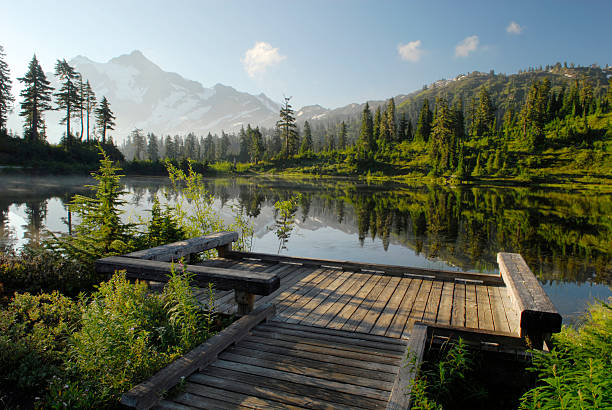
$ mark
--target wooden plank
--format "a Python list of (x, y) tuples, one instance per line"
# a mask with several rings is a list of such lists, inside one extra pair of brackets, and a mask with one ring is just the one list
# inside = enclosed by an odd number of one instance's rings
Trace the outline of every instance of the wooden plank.
[(238, 240), (238, 232), (218, 232), (209, 235), (180, 241), (156, 247), (130, 253), (125, 255), (127, 257), (147, 260), (164, 261), (162, 262), (177, 261), (183, 257), (187, 257), (191, 254), (199, 253), (204, 251), (223, 246), (228, 245)]
[(422, 320), (422, 319), (433, 283), (433, 281), (429, 280), (424, 280), (420, 288), (418, 293), (413, 307), (411, 311), (402, 334), (402, 338), (408, 338), (412, 331), (415, 322)]
[(410, 388), (412, 381), (416, 376), (424, 354), (427, 337), (427, 326), (420, 324), (416, 324), (413, 328), (410, 337), (410, 341), (406, 349), (404, 357), (404, 361), (400, 367), (389, 398), (387, 406), (387, 410), (402, 410), (409, 409), (411, 405)]
[(360, 274), (346, 271), (346, 280), (337, 288), (332, 292), (314, 309), (303, 319), (299, 323), (303, 325), (312, 325), (316, 322), (344, 295), (350, 290), (354, 283), (358, 281)]
[(379, 316), (374, 325), (369, 331), (370, 334), (384, 336), (398, 310), (410, 283), (414, 279), (402, 278), (397, 287), (393, 293), (384, 309)]
[(308, 326), (300, 330), (289, 329), (277, 327), (272, 324), (261, 324), (253, 330), (271, 332), (281, 334), (291, 335), (304, 338), (304, 339), (319, 340), (335, 343), (349, 344), (353, 346), (361, 346), (375, 349), (383, 351), (387, 351), (391, 354), (398, 355), (405, 350), (404, 345), (400, 344), (369, 340), (361, 338), (359, 333), (355, 333), (351, 336), (339, 335), (311, 332)]
[(441, 295), (443, 286), (443, 282), (439, 281), (433, 281), (432, 285), (427, 302), (423, 315), (422, 322), (435, 323), (437, 316), (440, 303)]
[(326, 326), (330, 328), (339, 329), (341, 328), (365, 299), (375, 286), (377, 286), (384, 277), (383, 275), (373, 275), (368, 282), (367, 281), (342, 309)]
[[(340, 271), (338, 276), (332, 281), (326, 284), (321, 284), (321, 286), (311, 291), (315, 293), (313, 297), (306, 303), (302, 306), (297, 308), (292, 315), (287, 313), (285, 322), (290, 323), (297, 323), (301, 321), (317, 308), (325, 299), (333, 294), (336, 289), (345, 282), (350, 275), (350, 272)], [(305, 298), (310, 295), (308, 294), (303, 297)], [(282, 312), (279, 316), (283, 317)]]
[(510, 328), (510, 332), (520, 335), (520, 317), (515, 304), (512, 300), (510, 294), (510, 290), (506, 287), (498, 287), (499, 295), (500, 293), (501, 300), (504, 306), (504, 311), (508, 320), (508, 323)]
[(179, 403), (189, 406), (192, 409), (218, 410), (239, 409), (248, 409), (248, 408), (232, 405), (225, 401), (209, 398), (203, 397), (189, 393), (180, 393), (172, 399), (173, 401)]
[(298, 383), (309, 386), (327, 388), (325, 389), (333, 390), (364, 397), (379, 400), (387, 400), (389, 392), (381, 390), (330, 380), (285, 371), (226, 360), (217, 360), (213, 366), (230, 370), (234, 370), (259, 376), (263, 378), (269, 377), (291, 382)]
[(386, 337), (401, 338), (409, 316), (412, 309), (418, 293), (423, 281), (420, 279), (412, 279), (402, 301), (385, 334)]
[[(254, 386), (273, 389), (289, 394), (333, 403), (348, 406), (355, 408), (379, 408), (384, 407), (385, 402), (380, 400), (366, 398), (353, 395), (320, 387), (303, 385), (302, 384), (270, 377), (263, 377), (243, 372), (226, 369), (213, 365), (207, 369), (206, 376), (211, 376), (225, 379), (229, 382), (236, 380)], [(200, 382), (205, 376), (201, 373), (195, 373), (189, 381)]]
[(561, 330), (562, 318), (535, 276), (531, 271), (520, 254), (504, 253), (498, 253), (497, 258), (501, 275), (506, 285), (510, 289), (510, 294), (518, 308), (520, 316), (520, 326), (523, 331), (534, 332), (542, 334), (558, 332)]
[(163, 400), (154, 407), (153, 408), (157, 410), (191, 410), (194, 408), (192, 407), (186, 406), (179, 403), (175, 403), (171, 401), (167, 400)]
[(350, 316), (341, 329), (354, 332), (375, 302), (392, 278), (387, 276), (382, 278), (378, 283), (377, 286), (372, 289)]
[(308, 292), (313, 289), (323, 280), (332, 274), (332, 271), (327, 269), (317, 269), (281, 294), (274, 298), (274, 301), (277, 306), (277, 311), (281, 311), (286, 309)]
[(217, 355), (229, 346), (247, 336), (249, 331), (259, 323), (275, 314), (274, 305), (265, 305), (256, 309), (250, 314), (238, 320), (216, 335), (159, 371), (147, 381), (141, 383), (122, 395), (121, 404), (139, 409), (149, 408), (160, 400), (158, 395), (170, 389), (184, 377), (188, 376), (197, 370), (205, 367), (217, 358)]
[(289, 334), (285, 333), (262, 331), (257, 329), (253, 329), (251, 334), (263, 338), (268, 338), (272, 340), (281, 340), (289, 342), (297, 342), (303, 344), (307, 344), (335, 349), (340, 349), (360, 353), (368, 354), (374, 356), (379, 356), (391, 358), (391, 361), (384, 361), (387, 363), (393, 364), (399, 357), (400, 352), (364, 346), (359, 346), (347, 341), (341, 342), (327, 340), (315, 338), (307, 338), (303, 336)]
[[(259, 383), (253, 384), (242, 382), (240, 373), (235, 373), (235, 379), (228, 380), (223, 378), (200, 373), (197, 378), (198, 384), (214, 387), (228, 391), (235, 392), (250, 396), (266, 399), (297, 406), (300, 408), (321, 409), (328, 409), (351, 410), (355, 407), (346, 406), (338, 403), (334, 403), (300, 395), (263, 386)], [(196, 382), (193, 378), (190, 381)]]
[(466, 285), (463, 283), (456, 283), (454, 287), (453, 298), (453, 304), (451, 324), (460, 327), (464, 327), (466, 322)]
[(494, 330), (510, 333), (510, 328), (506, 314), (504, 310), (504, 306), (499, 292), (499, 287), (495, 286), (487, 286), (489, 297), (491, 304), (491, 308), (493, 316), (493, 320)]
[(281, 285), (278, 290), (271, 294), (256, 300), (256, 304), (263, 304), (273, 302), (276, 304), (281, 303), (286, 298), (297, 290), (302, 284), (306, 283), (313, 278), (321, 274), (324, 270), (313, 270), (310, 268), (306, 268), (300, 267), (281, 280)]
[(390, 391), (393, 383), (386, 381), (381, 378), (374, 378), (376, 373), (367, 370), (334, 364), (328, 364), (323, 362), (300, 358), (294, 358), (267, 352), (251, 351), (247, 349), (236, 348), (232, 348), (227, 350), (220, 355), (220, 359), (240, 363), (304, 375), (344, 383), (380, 390)]
[(465, 284), (466, 290), (465, 307), (466, 313), (465, 322), (465, 326), (471, 328), (478, 328), (478, 309), (476, 295), (476, 290), (475, 285), (471, 284)]
[(262, 345), (264, 344), (298, 350), (304, 352), (309, 352), (343, 358), (358, 360), (365, 362), (395, 366), (399, 363), (399, 359), (395, 356), (390, 356), (377, 354), (365, 349), (347, 348), (346, 350), (343, 346), (336, 344), (309, 340), (305, 341), (297, 337), (288, 335), (277, 335), (270, 337), (265, 333), (256, 331), (249, 337), (248, 341)]
[(207, 398), (223, 401), (238, 407), (262, 410), (273, 409), (281, 410), (284, 409), (299, 409), (301, 408), (288, 404), (284, 404), (277, 401), (227, 390), (195, 383), (187, 382), (184, 387), (184, 391), (188, 393)]
[(369, 333), (374, 326), (398, 287), (400, 282), (404, 278), (396, 277), (392, 277), (371, 307), (354, 331), (358, 332)]
[[(193, 280), (195, 285), (201, 287), (207, 287), (209, 282), (213, 283), (217, 289), (225, 290), (232, 289), (244, 291), (254, 294), (268, 295), (280, 287), (280, 280), (277, 276), (267, 273), (254, 272), (193, 265), (185, 265), (185, 270), (194, 274)], [(112, 273), (116, 271), (125, 270), (128, 278), (157, 281), (158, 282), (167, 282), (173, 268), (172, 263), (113, 256), (97, 260), (95, 264), (96, 271), (100, 273)]]
[(233, 251), (228, 253), (228, 257), (242, 258), (245, 257), (257, 258), (263, 261), (278, 261), (298, 263), (310, 266), (324, 266), (353, 271), (368, 271), (383, 272), (388, 275), (399, 276), (413, 275), (427, 277), (432, 277), (443, 280), (449, 280), (462, 279), (482, 281), (485, 283), (498, 284), (503, 284), (501, 277), (496, 275), (478, 273), (440, 270), (390, 265), (344, 261), (295, 257), (280, 255), (249, 252), (251, 253)]
[(443, 288), (438, 311), (438, 315), (435, 322), (447, 325), (451, 324), (452, 311), (453, 305), (453, 298), (454, 288), (457, 284), (450, 282), (444, 282)]
[(269, 325), (279, 328), (281, 328), (306, 331), (310, 333), (318, 333), (337, 336), (341, 336), (365, 340), (369, 340), (389, 344), (393, 344), (403, 346), (405, 346), (406, 342), (401, 340), (387, 337), (364, 333), (358, 333), (321, 327), (309, 326), (301, 324), (291, 324), (283, 322), (278, 322), (273, 320), (269, 322)]
[(527, 346), (524, 340), (517, 335), (512, 333), (480, 329), (476, 329), (461, 327), (436, 324), (432, 325), (428, 324), (427, 328), (429, 337), (440, 336), (453, 339), (461, 338), (468, 344), (479, 346), (497, 344), (495, 350), (499, 350), (503, 347), (520, 350), (524, 350)]
[(384, 380), (388, 380), (386, 375), (395, 375), (397, 369), (396, 366), (370, 361), (366, 358), (357, 359), (349, 358), (344, 354), (336, 356), (338, 352), (332, 349), (323, 354), (302, 349), (262, 343), (257, 343), (250, 339), (246, 339), (237, 344), (238, 347), (242, 347), (256, 351), (256, 350), (274, 353), (282, 355), (316, 360), (330, 364), (336, 364), (370, 370), (377, 372)]
[(488, 330), (494, 330), (493, 320), (492, 315), (490, 302), (489, 297), (486, 286), (482, 285), (476, 285), (476, 294), (478, 309), (478, 328)]
[(313, 318), (312, 326), (317, 326), (326, 327), (350, 301), (372, 277), (372, 274), (368, 274), (354, 273), (353, 275), (356, 279), (347, 291), (340, 296), (319, 318)]

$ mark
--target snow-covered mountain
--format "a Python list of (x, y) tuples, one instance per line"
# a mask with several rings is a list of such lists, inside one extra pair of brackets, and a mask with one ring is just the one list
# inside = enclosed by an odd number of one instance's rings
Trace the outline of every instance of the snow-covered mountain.
[[(131, 53), (114, 58), (105, 63), (95, 62), (84, 56), (75, 57), (68, 62), (89, 81), (99, 101), (103, 95), (107, 97), (116, 116), (116, 128), (111, 133), (116, 140), (121, 140), (136, 128), (161, 135), (195, 133), (203, 136), (209, 132), (235, 131), (247, 123), (266, 126), (273, 126), (278, 118), (280, 105), (263, 94), (252, 95), (218, 83), (211, 88), (206, 88), (199, 82), (186, 79), (178, 74), (164, 71), (158, 66), (149, 60), (138, 50)], [(48, 133), (51, 137), (62, 135), (64, 128), (58, 124), (60, 115), (57, 111), (46, 114), (47, 119)], [(57, 89), (58, 84), (53, 73), (48, 73), (48, 78)], [(73, 126), (74, 132), (80, 132), (80, 121), (74, 119)]]

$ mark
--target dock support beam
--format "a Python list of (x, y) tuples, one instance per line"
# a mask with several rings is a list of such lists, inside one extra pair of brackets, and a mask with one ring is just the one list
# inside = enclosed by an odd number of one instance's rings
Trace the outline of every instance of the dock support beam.
[(237, 304), (237, 316), (243, 316), (249, 314), (253, 310), (254, 306), (255, 299), (255, 295), (245, 291), (241, 291), (235, 290), (235, 300)]

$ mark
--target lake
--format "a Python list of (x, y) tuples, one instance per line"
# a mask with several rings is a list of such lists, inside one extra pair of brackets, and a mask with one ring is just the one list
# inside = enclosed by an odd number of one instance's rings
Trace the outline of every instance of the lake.
[[(226, 222), (232, 222), (234, 212), (240, 207), (250, 217), (254, 227), (253, 251), (310, 257), (491, 273), (497, 272), (496, 253), (502, 251), (521, 253), (563, 316), (566, 323), (575, 322), (594, 298), (605, 300), (612, 296), (612, 194), (573, 190), (514, 187), (456, 187), (357, 182), (346, 179), (293, 179), (260, 176), (248, 178), (214, 178), (203, 181), (215, 199), (214, 205)], [(41, 177), (1, 176), (0, 181), (0, 240), (18, 247), (30, 241), (39, 242), (47, 231), (68, 232), (69, 223), (77, 223), (69, 217), (66, 205), (74, 193), (86, 193), (82, 186), (93, 181), (83, 177)], [(148, 218), (153, 196), (163, 196), (170, 186), (167, 178), (131, 178), (122, 179), (128, 193), (125, 219), (132, 221)], [(300, 193), (294, 225), (286, 242), (280, 243), (275, 230), (275, 202), (288, 199)], [(177, 193), (172, 192), (167, 200), (173, 202)]]

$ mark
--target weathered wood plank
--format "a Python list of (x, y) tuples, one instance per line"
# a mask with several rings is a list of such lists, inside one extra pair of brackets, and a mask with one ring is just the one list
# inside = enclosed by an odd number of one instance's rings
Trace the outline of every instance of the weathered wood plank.
[(466, 343), (480, 347), (487, 345), (497, 344), (496, 350), (500, 351), (504, 348), (513, 349), (524, 350), (527, 346), (524, 340), (516, 334), (504, 332), (480, 329), (476, 329), (438, 324), (427, 324), (428, 334), (430, 338), (439, 336), (453, 339), (462, 338)]
[(478, 312), (478, 328), (488, 330), (494, 330), (493, 320), (488, 292), (485, 285), (476, 285), (476, 293)]
[[(229, 370), (221, 367), (216, 367), (214, 364), (207, 369), (206, 376), (211, 376), (225, 379), (231, 382), (237, 380), (254, 386), (268, 388), (307, 398), (312, 398), (337, 404), (359, 408), (377, 408), (384, 407), (384, 401), (359, 397), (354, 395), (319, 387), (304, 385), (299, 383), (268, 377), (263, 377), (233, 370)], [(201, 373), (196, 373), (190, 379), (191, 381), (198, 382), (205, 376)]]
[[(209, 282), (213, 283), (217, 289), (226, 290), (232, 289), (245, 291), (249, 293), (268, 295), (280, 287), (280, 280), (277, 276), (272, 274), (194, 265), (185, 265), (185, 270), (194, 274), (193, 280), (195, 285), (201, 287), (207, 287)], [(112, 273), (125, 269), (127, 277), (133, 279), (150, 280), (160, 282), (167, 282), (172, 270), (172, 263), (113, 256), (97, 260), (95, 264), (96, 271), (100, 273)]]
[(207, 398), (228, 402), (228, 407), (237, 407), (262, 410), (273, 409), (279, 410), (288, 409), (292, 409), (296, 410), (301, 408), (290, 404), (284, 403), (266, 398), (245, 394), (211, 386), (207, 386), (196, 383), (187, 382), (184, 387), (184, 391), (191, 394)]
[(414, 279), (402, 278), (395, 290), (389, 299), (387, 304), (382, 311), (373, 327), (369, 331), (370, 334), (384, 336), (398, 310), (410, 283)]
[(489, 298), (491, 303), (491, 308), (493, 316), (493, 321), (495, 331), (501, 331), (509, 333), (510, 329), (506, 314), (505, 315), (504, 306), (499, 291), (499, 287), (493, 286), (487, 286), (487, 290), (489, 294)]
[(305, 408), (326, 410), (330, 409), (351, 410), (355, 408), (340, 404), (295, 394), (289, 392), (263, 386), (258, 381), (254, 383), (243, 382), (241, 377), (242, 373), (232, 374), (235, 379), (229, 380), (220, 377), (216, 377), (201, 373), (197, 376), (197, 380), (193, 378), (189, 380), (199, 384), (218, 388), (227, 391), (235, 392), (247, 395), (297, 406), (300, 408)]
[(421, 321), (427, 305), (427, 301), (433, 284), (433, 280), (423, 280), (412, 309), (409, 316), (402, 334), (402, 338), (409, 338), (412, 331), (413, 326), (417, 321)]
[(238, 320), (216, 335), (161, 370), (148, 380), (139, 384), (122, 396), (121, 403), (127, 406), (139, 409), (148, 409), (160, 400), (159, 395), (171, 388), (183, 378), (188, 376), (197, 370), (205, 367), (218, 358), (216, 356), (229, 346), (245, 337), (251, 329), (264, 320), (271, 317), (275, 314), (274, 305), (265, 305), (256, 309), (250, 314)]
[(259, 376), (264, 378), (269, 377), (291, 382), (300, 383), (304, 385), (329, 389), (373, 399), (384, 400), (388, 398), (389, 392), (372, 388), (365, 387), (332, 380), (323, 379), (302, 374), (292, 373), (292, 372), (263, 367), (239, 362), (224, 360), (217, 360), (213, 366)]
[(558, 332), (561, 330), (562, 318), (544, 290), (520, 254), (502, 253), (498, 253), (497, 258), (501, 275), (509, 290), (514, 302), (518, 307), (520, 314), (520, 325), (522, 333), (527, 333), (544, 334)]
[(422, 321), (431, 323), (435, 323), (437, 316), (440, 303), (441, 295), (443, 286), (443, 282), (439, 281), (433, 281), (432, 285), (422, 318)]
[(444, 282), (438, 311), (438, 315), (435, 322), (447, 325), (451, 324), (452, 311), (453, 303), (453, 296), (454, 288), (457, 284), (450, 282)]
[(508, 324), (510, 328), (510, 332), (515, 334), (520, 335), (520, 316), (517, 310), (517, 306), (513, 301), (510, 295), (510, 290), (506, 287), (499, 287), (498, 289), (504, 308), (504, 312), (508, 320)]
[(483, 283), (498, 284), (503, 284), (501, 277), (497, 275), (467, 272), (450, 271), (402, 266), (355, 262), (297, 257), (260, 253), (251, 253), (232, 251), (226, 256), (238, 258), (246, 257), (257, 258), (263, 261), (280, 261), (298, 263), (305, 265), (318, 267), (323, 266), (354, 271), (370, 271), (383, 272), (388, 275), (399, 276), (414, 275), (428, 277), (433, 277), (442, 280), (451, 280), (462, 279), (483, 281)]
[(384, 275), (372, 275), (371, 277), (346, 304), (326, 326), (330, 328), (340, 329), (352, 315), (354, 311), (358, 308), (375, 286), (378, 286), (379, 282), (384, 279)]
[(204, 251), (223, 246), (228, 245), (238, 240), (238, 233), (234, 232), (219, 232), (210, 235), (184, 240), (156, 247), (130, 253), (125, 255), (127, 257), (141, 259), (167, 262), (172, 261), (177, 261), (183, 257), (187, 257), (191, 254), (199, 253)]
[(409, 316), (412, 309), (423, 280), (415, 278), (411, 280), (409, 287), (390, 325), (385, 334), (386, 337), (401, 338)]
[(475, 285), (471, 284), (466, 284), (465, 311), (466, 309), (465, 322), (465, 326), (471, 328), (479, 328), (478, 315), (478, 308), (476, 296), (476, 290)]
[(456, 283), (454, 287), (453, 299), (452, 319), (450, 324), (460, 327), (464, 327), (466, 320), (466, 311), (465, 307), (466, 301), (466, 288), (465, 284), (461, 283)]
[(427, 326), (420, 324), (415, 324), (410, 335), (410, 340), (407, 346), (402, 365), (400, 367), (390, 395), (387, 407), (388, 410), (402, 410), (409, 409), (411, 404), (410, 387), (412, 381), (416, 376), (418, 371), (418, 367), (422, 361), (427, 338)]
[(349, 331), (353, 331), (357, 328), (372, 306), (373, 306), (381, 292), (384, 290), (392, 278), (390, 277), (383, 277), (378, 283), (362, 301), (355, 311), (351, 315), (342, 327), (341, 329)]

